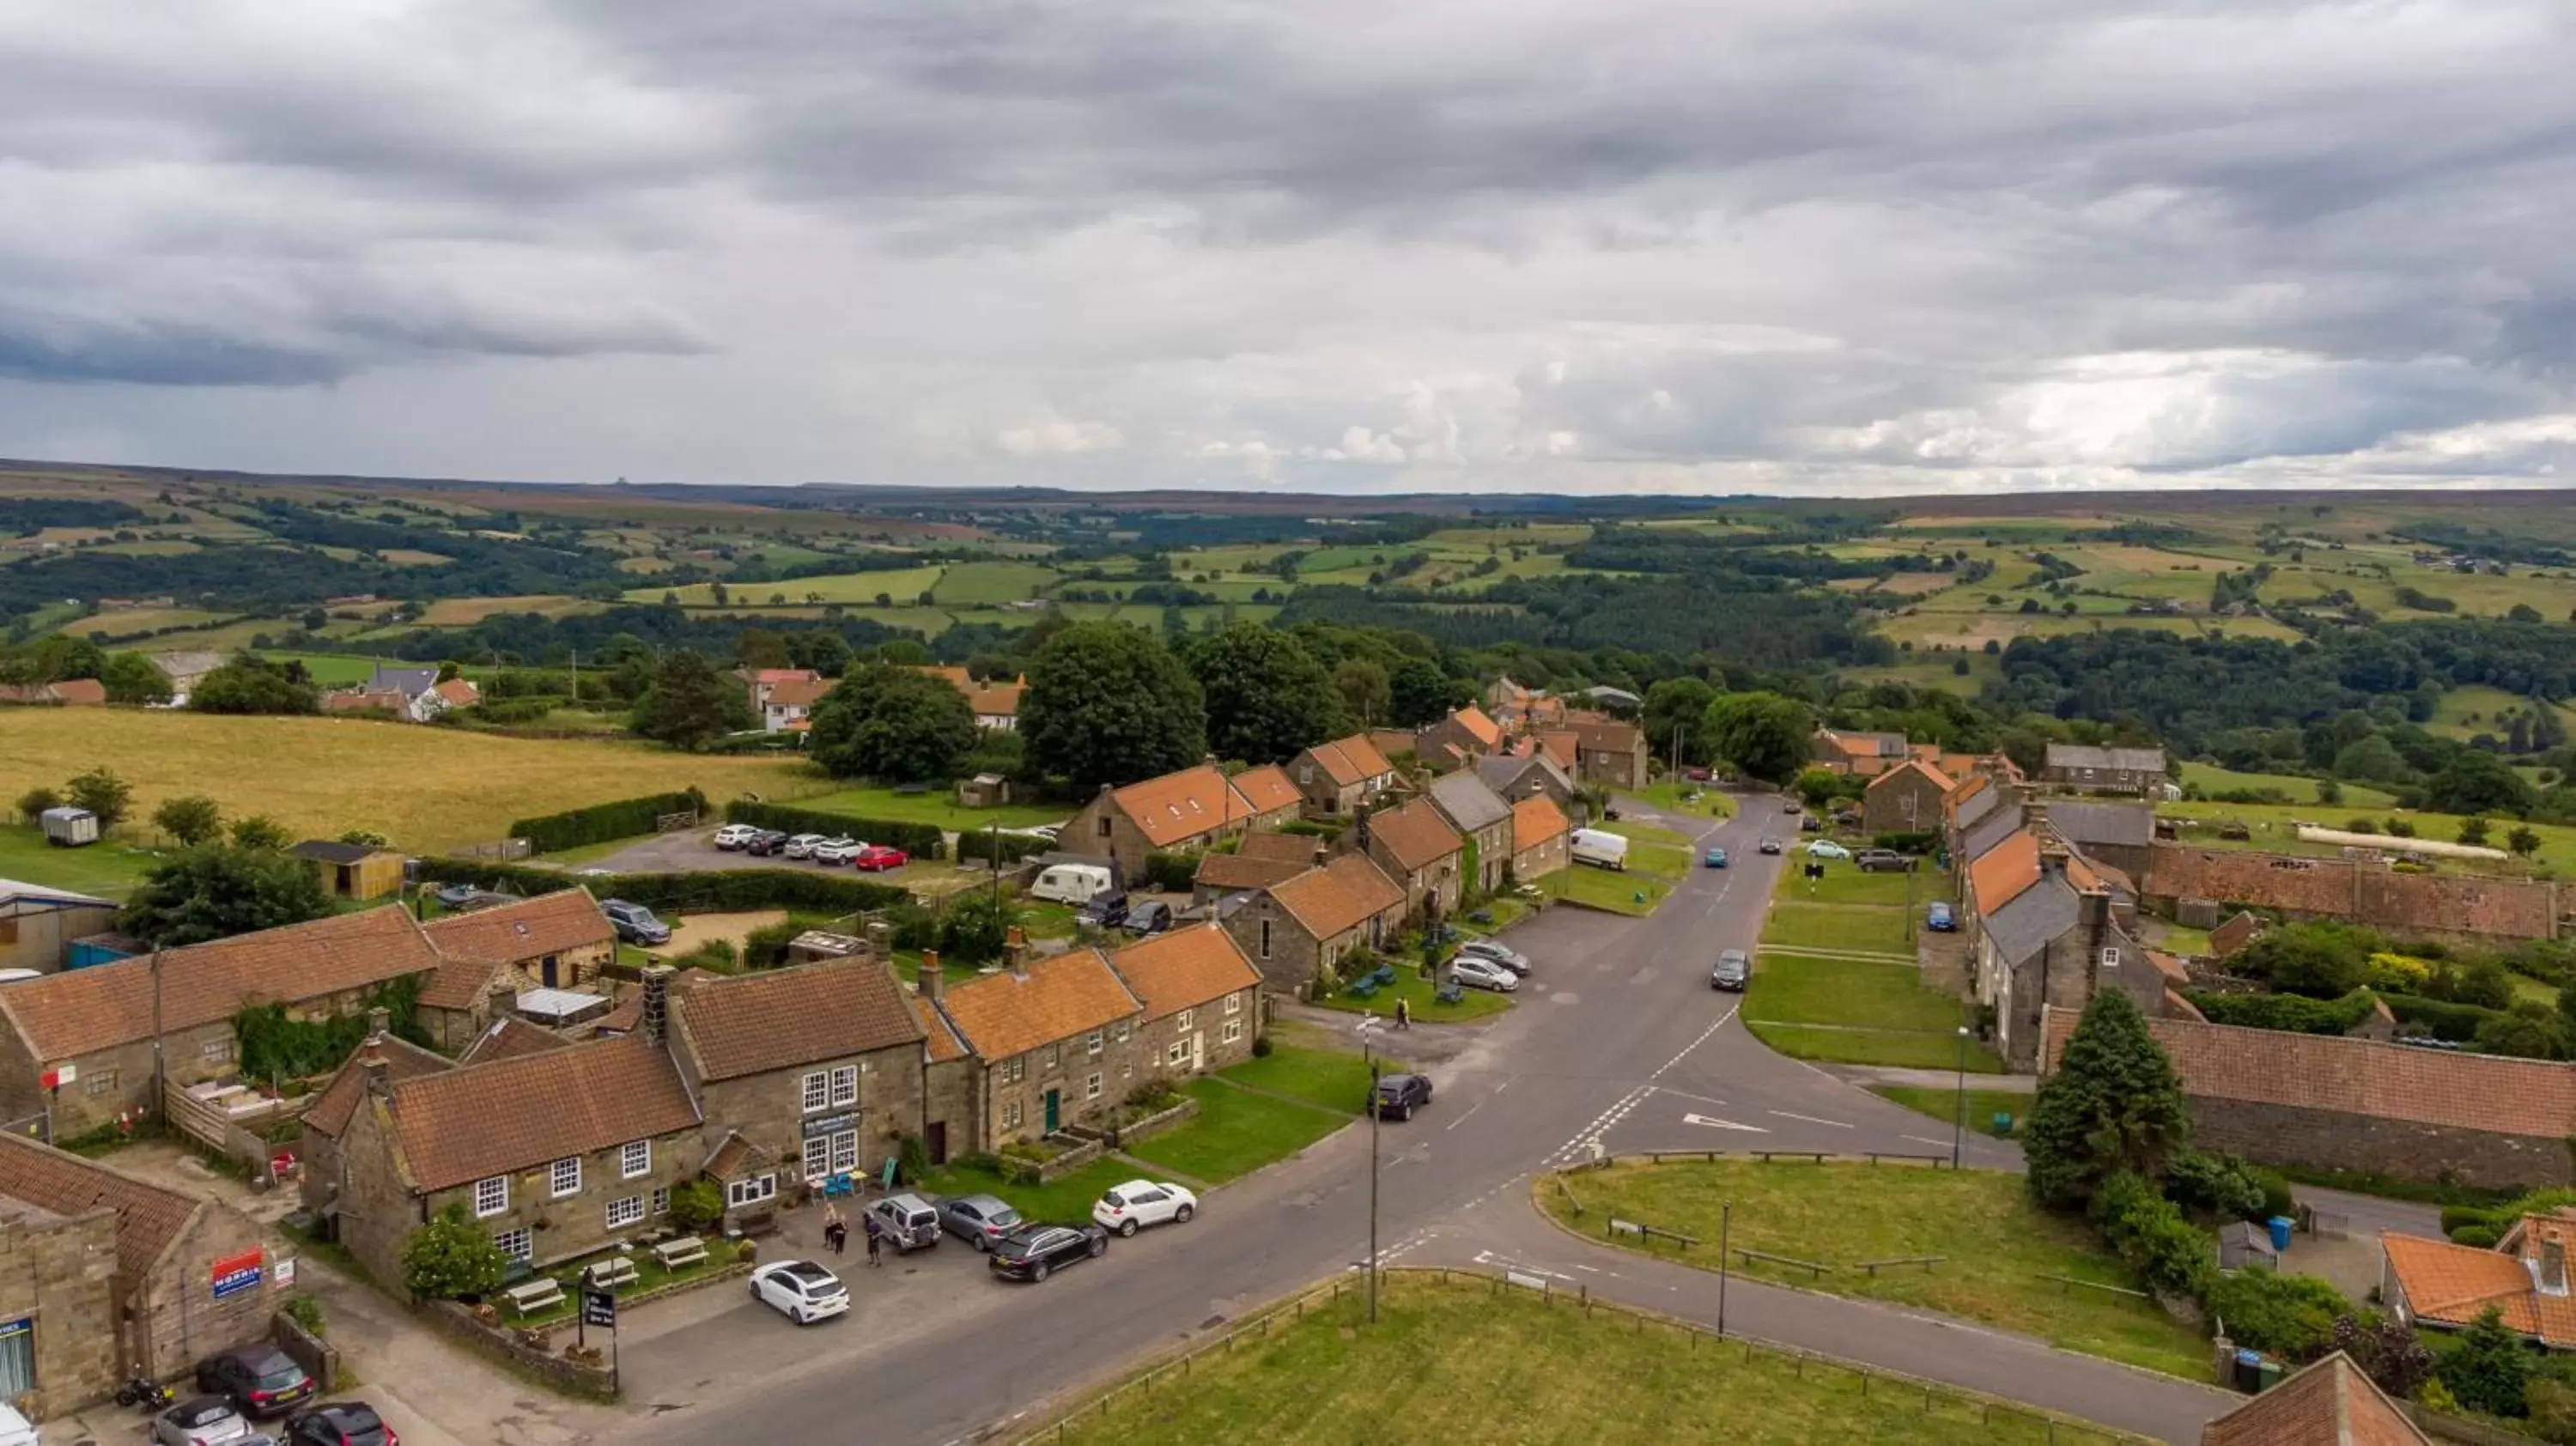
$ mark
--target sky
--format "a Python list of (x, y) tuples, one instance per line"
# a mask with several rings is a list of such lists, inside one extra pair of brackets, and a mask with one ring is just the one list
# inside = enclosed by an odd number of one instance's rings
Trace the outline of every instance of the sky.
[(1697, 0), (746, 0), (0, 0), (0, 456), (266, 470), (565, 481), (945, 483), (1324, 490), (1834, 494), (2204, 486), (2568, 485), (2576, 470), (2576, 8), (2562, 0), (1811, 1), (1759, 6)]

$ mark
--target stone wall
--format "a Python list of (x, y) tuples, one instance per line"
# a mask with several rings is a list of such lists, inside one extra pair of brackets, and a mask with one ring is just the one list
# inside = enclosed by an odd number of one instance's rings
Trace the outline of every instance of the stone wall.
[(2143, 887), (2152, 901), (2204, 900), (2248, 905), (2299, 918), (2350, 920), (2409, 936), (2479, 940), (2553, 938), (2557, 931), (2557, 889), (2550, 883), (2455, 874), (2399, 873), (2388, 863), (2158, 844)]
[(1155, 1074), (1139, 1020), (1133, 1016), (1100, 1031), (1099, 1052), (1092, 1053), (1087, 1035), (1078, 1035), (1018, 1056), (1023, 1065), (1020, 1079), (1009, 1079), (1006, 1061), (995, 1061), (984, 1073), (986, 1139), (993, 1150), (1017, 1141), (1034, 1141), (1047, 1133), (1045, 1101), (1050, 1091), (1057, 1095), (1056, 1128), (1077, 1124), (1098, 1124), (1142, 1082)]
[(1317, 941), (1264, 891), (1223, 920), (1227, 932), (1264, 977), (1264, 988), (1272, 992), (1302, 997), (1318, 973), (1321, 956)]
[[(988, 1148), (978, 1126), (981, 1118), (979, 1095), (981, 1068), (971, 1057), (927, 1063), (923, 1068), (925, 1146), (931, 1141), (932, 1127), (943, 1125), (945, 1158)], [(935, 1151), (932, 1164), (945, 1163)]]
[[(841, 1056), (771, 1072), (704, 1084), (701, 1102), (708, 1142), (720, 1140), (728, 1129), (771, 1152), (785, 1172), (802, 1178), (802, 1144), (807, 1121), (847, 1115), (857, 1116), (859, 1172), (872, 1174), (898, 1152), (900, 1137), (920, 1131), (923, 1122), (924, 1084), (919, 1045), (905, 1045), (869, 1053)], [(801, 1082), (805, 1074), (855, 1066), (859, 1071), (857, 1104), (808, 1114), (802, 1108)]]
[(2241, 1155), (2258, 1163), (2373, 1173), (2401, 1179), (2491, 1188), (2576, 1185), (2567, 1139), (2507, 1135), (2399, 1120), (2188, 1094), (2196, 1145)]
[(115, 1211), (105, 1208), (74, 1218), (8, 1219), (0, 1222), (0, 1321), (33, 1320), (36, 1390), (32, 1403), (36, 1419), (62, 1415), (110, 1395), (121, 1378), (124, 1363), (119, 1359)]
[(1157, 1112), (1116, 1127), (1109, 1132), (1108, 1142), (1111, 1147), (1122, 1149), (1171, 1132), (1195, 1120), (1201, 1108), (1196, 1097), (1184, 1097), (1177, 1103)]
[[(140, 1283), (139, 1310), (132, 1323), (127, 1352), (158, 1378), (174, 1378), (192, 1369), (195, 1362), (212, 1353), (267, 1338), (275, 1306), (275, 1261), (258, 1226), (248, 1216), (224, 1206), (211, 1204), (199, 1209), (193, 1224), (178, 1237), (150, 1279)], [(257, 1283), (216, 1298), (217, 1277), (255, 1256), (259, 1271)]]
[(302, 1326), (282, 1309), (271, 1320), (270, 1339), (313, 1378), (321, 1395), (333, 1394), (339, 1387), (340, 1358), (338, 1349), (323, 1338), (305, 1330)]

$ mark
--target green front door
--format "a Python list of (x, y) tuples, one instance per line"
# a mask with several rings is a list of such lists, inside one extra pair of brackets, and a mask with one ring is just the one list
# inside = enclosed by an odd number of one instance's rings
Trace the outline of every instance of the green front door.
[(1051, 1088), (1044, 1095), (1044, 1109), (1045, 1129), (1048, 1134), (1056, 1132), (1059, 1126), (1060, 1091)]

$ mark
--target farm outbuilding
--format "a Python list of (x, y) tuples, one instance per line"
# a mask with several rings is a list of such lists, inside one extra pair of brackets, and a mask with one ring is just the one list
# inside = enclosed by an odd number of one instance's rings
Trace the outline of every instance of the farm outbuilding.
[(401, 854), (371, 846), (326, 840), (310, 840), (296, 845), (291, 852), (313, 864), (325, 889), (336, 897), (371, 899), (393, 894), (402, 888), (405, 862)]
[(31, 883), (0, 878), (0, 969), (22, 968), (50, 972), (66, 967), (71, 941), (109, 928), (117, 906), (110, 900)]

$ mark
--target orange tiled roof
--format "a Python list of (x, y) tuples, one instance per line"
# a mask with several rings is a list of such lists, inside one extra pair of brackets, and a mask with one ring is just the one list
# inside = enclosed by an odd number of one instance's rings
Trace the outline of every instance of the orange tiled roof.
[(1516, 854), (1523, 853), (1567, 832), (1571, 826), (1567, 817), (1547, 795), (1540, 793), (1520, 800), (1513, 806), (1513, 849)]
[(1111, 954), (1110, 962), (1145, 1008), (1148, 1023), (1184, 1010), (1209, 1005), (1227, 995), (1258, 987), (1263, 977), (1223, 928), (1212, 921), (1172, 931)]
[[(351, 991), (436, 969), (441, 959), (405, 909), (378, 907), (166, 952), (161, 956), (160, 1025), (165, 1034), (227, 1020), (246, 1002), (297, 1002)], [(0, 1017), (15, 1026), (39, 1065), (69, 1060), (105, 1048), (154, 1037), (153, 963), (148, 955), (46, 976), (0, 989)]]
[(1490, 749), (1500, 741), (1501, 729), (1481, 708), (1471, 704), (1455, 713), (1455, 720), (1483, 746)]
[(2346, 1355), (2338, 1351), (2297, 1371), (2277, 1385), (2204, 1425), (2200, 1446), (2429, 1446), (2429, 1440)]
[(776, 685), (780, 683), (810, 681), (820, 676), (813, 670), (800, 668), (766, 668), (749, 671), (747, 681), (758, 684)]
[(1633, 724), (1605, 718), (1587, 719), (1571, 723), (1569, 731), (1575, 734), (1579, 747), (1598, 752), (1633, 754), (1644, 750), (1645, 742), (1643, 732)]
[(1538, 740), (1540, 752), (1561, 769), (1571, 771), (1577, 766), (1578, 735), (1569, 730), (1552, 730), (1542, 734)]
[(202, 1202), (176, 1191), (135, 1179), (115, 1169), (0, 1130), (0, 1190), (0, 1194), (65, 1217), (76, 1217), (103, 1205), (116, 1211), (117, 1273), (138, 1283), (151, 1278), (152, 1267), (194, 1217)]
[(1363, 854), (1347, 854), (1272, 887), (1271, 896), (1314, 937), (1324, 940), (1346, 932), (1374, 916), (1403, 905), (1403, 891)]
[(2490, 1307), (2498, 1310), (2506, 1327), (2556, 1346), (2576, 1345), (2576, 1299), (2539, 1293), (2523, 1260), (2516, 1254), (2383, 1231), (2380, 1237), (2390, 1273), (2396, 1278), (2414, 1315), (2435, 1323), (2464, 1328)]
[(1418, 872), (1462, 851), (1464, 841), (1426, 798), (1417, 798), (1401, 807), (1369, 815), (1367, 822), (1371, 837), (1406, 873)]
[(946, 991), (944, 1010), (971, 1049), (990, 1065), (1050, 1044), (1100, 1029), (1138, 1014), (1141, 1004), (1097, 949), (1083, 948), (1031, 963), (1020, 973), (1005, 971), (960, 984)]
[(869, 958), (820, 962), (737, 977), (712, 976), (672, 993), (673, 1020), (708, 1081), (718, 1081), (920, 1042), (924, 1034), (887, 967)]
[(837, 680), (812, 677), (808, 678), (782, 680), (770, 686), (766, 699), (767, 706), (784, 707), (800, 706), (810, 708), (816, 705), (837, 686)]
[(1302, 797), (1284, 769), (1276, 765), (1264, 765), (1236, 775), (1231, 782), (1250, 809), (1257, 814), (1268, 814), (1298, 807)]
[(1991, 915), (2040, 879), (2041, 875), (2037, 837), (2025, 828), (2001, 841), (1971, 865), (1971, 882), (1978, 913)]
[(62, 679), (50, 685), (50, 691), (55, 699), (66, 705), (79, 706), (102, 706), (107, 700), (103, 683), (93, 678)]
[(1909, 760), (1880, 774), (1867, 786), (1873, 791), (1886, 781), (1909, 775), (1917, 776), (1929, 781), (1945, 796), (1958, 786), (1950, 777), (1931, 764), (1918, 758)]
[(585, 888), (574, 887), (515, 902), (437, 918), (422, 926), (433, 944), (444, 956), (516, 962), (579, 949), (612, 946), (616, 931)]
[(1245, 853), (1210, 852), (1201, 858), (1193, 880), (1198, 886), (1226, 890), (1266, 889), (1313, 867), (1311, 858), (1302, 851), (1297, 858), (1275, 858)]
[(1955, 819), (1961, 806), (1991, 785), (1991, 780), (1986, 774), (1976, 773), (1962, 780), (1954, 790), (1945, 798), (1944, 807), (1948, 815)]
[(1242, 857), (1278, 860), (1312, 866), (1323, 841), (1306, 835), (1274, 832), (1252, 832), (1239, 841), (1238, 852)]
[(623, 1144), (693, 1130), (700, 1115), (667, 1051), (648, 1039), (630, 1037), (598, 1041), (441, 1072), (394, 1085), (390, 1102), (396, 1137), (416, 1188), (425, 1193), (520, 1171)]
[(519, 1017), (505, 1015), (486, 1028), (458, 1057), (458, 1064), (478, 1064), (567, 1047), (573, 1042)]
[(391, 1034), (365, 1043), (333, 1074), (329, 1083), (302, 1112), (301, 1121), (306, 1129), (334, 1139), (343, 1131), (366, 1089), (364, 1063), (370, 1056), (382, 1059), (387, 1067), (389, 1080), (400, 1081), (449, 1070), (456, 1064), (437, 1054)]
[(965, 690), (972, 711), (979, 717), (988, 716), (1016, 717), (1026, 688), (1023, 676), (1007, 683), (988, 680), (971, 684)]
[(1350, 787), (1392, 772), (1392, 766), (1363, 732), (1341, 739), (1315, 745), (1307, 751), (1322, 767), (1337, 786)]
[(470, 680), (460, 677), (435, 684), (431, 690), (444, 702), (453, 707), (471, 706), (479, 702), (479, 688)]
[(951, 1062), (967, 1058), (969, 1052), (954, 1028), (927, 999), (914, 991), (906, 990), (903, 995), (908, 1008), (924, 1032), (928, 1061), (934, 1064)]
[(1200, 765), (1114, 790), (1113, 799), (1154, 846), (1160, 848), (1204, 836), (1229, 823), (1247, 821), (1254, 811), (1214, 765)]

